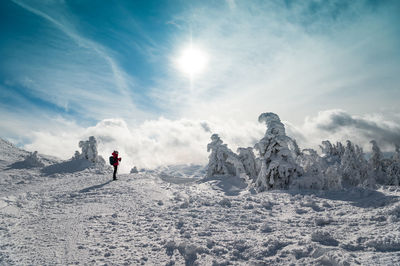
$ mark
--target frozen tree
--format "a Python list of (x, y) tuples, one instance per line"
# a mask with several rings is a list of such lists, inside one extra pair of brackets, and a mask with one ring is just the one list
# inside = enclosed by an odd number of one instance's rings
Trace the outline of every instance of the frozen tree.
[(303, 175), (292, 182), (291, 187), (299, 189), (324, 189), (324, 179), (323, 177), (326, 166), (323, 158), (319, 156), (315, 150), (311, 149), (303, 149), (300, 155), (296, 159), (296, 163), (304, 170)]
[(397, 143), (395, 146), (395, 152), (392, 157), (392, 160), (395, 161), (400, 162), (400, 147)]
[(324, 140), (326, 141), (322, 141), (322, 145), (319, 145), (320, 148), (322, 153), (322, 156), (332, 156), (334, 152), (334, 148), (329, 140)]
[(370, 141), (370, 142), (372, 145), (372, 153), (370, 159), (369, 158), (369, 163), (374, 170), (377, 170), (382, 171), (382, 162), (383, 156), (381, 151), (375, 140)]
[(387, 185), (394, 185), (399, 186), (400, 184), (400, 162), (398, 161), (392, 161), (387, 170)]
[(100, 156), (98, 155), (97, 146), (97, 141), (95, 137), (90, 135), (89, 140), (79, 142), (79, 147), (81, 148), (82, 152), (76, 151), (74, 157), (72, 158), (77, 159), (85, 159), (90, 161), (91, 162), (96, 163), (105, 164), (105, 160)]
[(135, 166), (131, 169), (130, 173), (138, 173), (137, 167)]
[(207, 145), (207, 151), (211, 153), (209, 157), (209, 161), (207, 169), (207, 176), (209, 177), (217, 175), (235, 176), (239, 176), (245, 173), (244, 167), (238, 156), (229, 149), (225, 143), (224, 145), (218, 134), (213, 134), (211, 137), (212, 142)]
[(301, 174), (301, 169), (295, 162), (292, 153), (289, 149), (289, 143), (293, 143), (293, 140), (286, 135), (284, 126), (279, 117), (279, 116), (274, 113), (264, 113), (259, 116), (259, 122), (265, 122), (267, 129), (265, 135), (255, 146), (259, 153), (259, 157), (261, 165), (255, 185), (259, 191), (262, 191), (270, 189), (283, 189), (288, 188), (290, 181)]
[(387, 176), (387, 185), (396, 185), (396, 186), (400, 185), (400, 156), (399, 145), (396, 144), (395, 148), (395, 152), (390, 161), (391, 161), (389, 166), (387, 168), (387, 172), (386, 170)]
[(357, 186), (361, 185), (372, 186), (374, 185), (374, 181), (369, 174), (368, 169), (368, 165), (365, 159), (364, 160), (364, 155), (362, 149), (357, 145), (355, 145), (348, 140), (341, 160), (340, 169), (341, 177), (340, 182), (342, 187)]
[(298, 156), (296, 162), (303, 168), (304, 172), (304, 174), (310, 175), (317, 176), (321, 177), (324, 173), (325, 169), (326, 170), (327, 166), (325, 162), (322, 157), (320, 157), (316, 151), (312, 149), (304, 149), (301, 154), (302, 155)]
[(331, 143), (329, 140), (324, 140), (326, 141), (322, 141), (322, 145), (320, 145), (322, 156), (328, 164), (332, 165), (333, 164), (340, 164), (342, 156), (343, 156), (344, 152), (344, 147), (341, 142), (337, 142), (336, 145)]
[(43, 167), (44, 165), (44, 164), (40, 159), (38, 156), (38, 152), (37, 151), (33, 151), (35, 152), (32, 152), (28, 155), (25, 157), (24, 164), (28, 167)]
[(247, 148), (238, 148), (237, 151), (239, 154), (238, 156), (240, 161), (242, 162), (243, 166), (248, 177), (254, 181), (256, 180), (258, 171), (257, 164), (255, 156), (253, 152), (253, 148), (249, 147)]
[(383, 155), (380, 149), (375, 140), (369, 141), (372, 145), (372, 153), (368, 163), (378, 183), (382, 184), (386, 184), (386, 177), (383, 160)]

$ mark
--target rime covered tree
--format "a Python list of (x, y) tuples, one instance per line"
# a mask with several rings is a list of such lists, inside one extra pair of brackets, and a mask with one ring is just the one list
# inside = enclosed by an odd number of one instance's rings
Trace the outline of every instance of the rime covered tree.
[(44, 164), (40, 159), (38, 156), (38, 152), (37, 151), (33, 151), (35, 152), (32, 152), (28, 155), (26, 156), (24, 161), (23, 163), (28, 167), (43, 167), (44, 165)]
[(375, 177), (375, 178), (379, 184), (384, 184), (387, 182), (386, 179), (385, 169), (383, 161), (384, 159), (383, 155), (378, 145), (375, 140), (369, 141), (372, 145), (372, 152), (371, 157), (370, 157), (368, 162), (372, 172)]
[(395, 148), (395, 152), (392, 157), (391, 160), (390, 164), (387, 169), (387, 185), (396, 185), (396, 186), (400, 185), (400, 149), (399, 145), (396, 144)]
[(327, 167), (326, 163), (325, 162), (322, 157), (320, 157), (316, 151), (312, 149), (304, 149), (301, 154), (302, 155), (298, 156), (296, 162), (303, 168), (304, 172), (304, 174), (321, 177), (324, 173)]
[(97, 141), (95, 137), (94, 136), (90, 136), (88, 140), (84, 141), (84, 140), (79, 142), (79, 147), (81, 148), (82, 152), (76, 151), (74, 157), (74, 159), (85, 159), (93, 163), (96, 163), (105, 164), (105, 160), (100, 156), (98, 155), (97, 146)]
[(262, 191), (270, 189), (286, 189), (291, 181), (301, 175), (301, 168), (296, 164), (291, 151), (289, 148), (289, 143), (293, 143), (293, 140), (286, 135), (285, 128), (278, 115), (274, 113), (263, 113), (258, 117), (259, 123), (263, 122), (267, 125), (267, 130), (264, 137), (254, 146), (258, 152), (261, 165), (255, 185), (259, 191)]
[(253, 152), (253, 148), (249, 147), (247, 148), (238, 148), (237, 151), (239, 153), (238, 157), (239, 159), (242, 163), (244, 168), (247, 175), (251, 180), (255, 181), (257, 177), (257, 174), (259, 171), (254, 153)]
[(209, 163), (207, 167), (207, 176), (209, 177), (217, 175), (235, 176), (239, 176), (245, 172), (244, 167), (238, 156), (229, 149), (225, 143), (224, 145), (218, 134), (213, 134), (211, 137), (211, 142), (207, 146), (207, 151), (211, 153), (209, 157)]
[(364, 154), (361, 148), (357, 145), (355, 145), (348, 140), (341, 160), (340, 169), (341, 178), (340, 181), (342, 187), (357, 186), (361, 185), (372, 186), (374, 185), (374, 181), (369, 174), (367, 161), (364, 158)]
[(337, 142), (336, 145), (331, 143), (329, 140), (324, 140), (326, 141), (322, 141), (322, 145), (320, 145), (321, 153), (322, 151), (322, 156), (328, 164), (333, 164), (340, 163), (345, 149), (341, 142)]

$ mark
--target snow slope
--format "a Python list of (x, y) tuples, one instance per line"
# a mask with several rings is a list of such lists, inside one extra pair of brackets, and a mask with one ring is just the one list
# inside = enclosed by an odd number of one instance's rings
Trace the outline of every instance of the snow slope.
[[(238, 177), (214, 177), (200, 180), (187, 169), (202, 173), (201, 169), (194, 166), (169, 168), (162, 171), (146, 171), (135, 174), (119, 175), (119, 180), (111, 182), (111, 172), (94, 169), (46, 174), (39, 168), (13, 168), (9, 166), (21, 160), (28, 154), (2, 141), (0, 148), (2, 153), (0, 168), (0, 265), (64, 265), (71, 264), (94, 265), (231, 265), (400, 265), (400, 188), (388, 187), (375, 190), (356, 189), (344, 191), (271, 191), (255, 194), (246, 189), (246, 184)], [(184, 173), (191, 178), (185, 179)]]

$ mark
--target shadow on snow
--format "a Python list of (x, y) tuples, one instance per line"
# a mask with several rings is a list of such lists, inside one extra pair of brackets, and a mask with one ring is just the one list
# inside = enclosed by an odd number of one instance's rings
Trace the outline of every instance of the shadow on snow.
[(332, 200), (337, 201), (342, 201), (349, 202), (351, 205), (362, 208), (377, 208), (386, 206), (398, 201), (399, 201), (399, 196), (394, 196), (386, 195), (383, 193), (372, 189), (356, 187), (355, 188), (351, 188), (340, 190), (323, 191), (321, 190), (297, 190), (281, 191), (279, 192), (288, 193), (294, 195), (314, 195), (319, 198)]
[(207, 177), (202, 179), (198, 181), (199, 185), (201, 183), (209, 182), (211, 184), (216, 186), (220, 189), (228, 196), (235, 196), (239, 195), (242, 191), (246, 189), (248, 185), (246, 183), (242, 178), (235, 176), (214, 176), (212, 177)]
[(112, 182), (114, 181), (112, 180), (108, 180), (108, 181), (102, 184), (96, 185), (89, 187), (83, 189), (78, 192), (81, 193), (86, 193), (92, 191), (90, 190), (95, 190), (103, 187)]
[(71, 160), (55, 164), (45, 167), (41, 170), (43, 174), (50, 175), (58, 173), (72, 173), (81, 171), (86, 169), (93, 165), (91, 162), (85, 159), (73, 159), (75, 160)]

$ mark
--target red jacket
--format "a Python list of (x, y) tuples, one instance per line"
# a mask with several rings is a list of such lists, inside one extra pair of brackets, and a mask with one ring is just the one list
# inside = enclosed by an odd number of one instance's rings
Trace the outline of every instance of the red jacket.
[(118, 154), (113, 152), (112, 155), (114, 157), (115, 161), (116, 162), (112, 165), (117, 166), (119, 165), (119, 161), (121, 161), (121, 158), (118, 158)]

